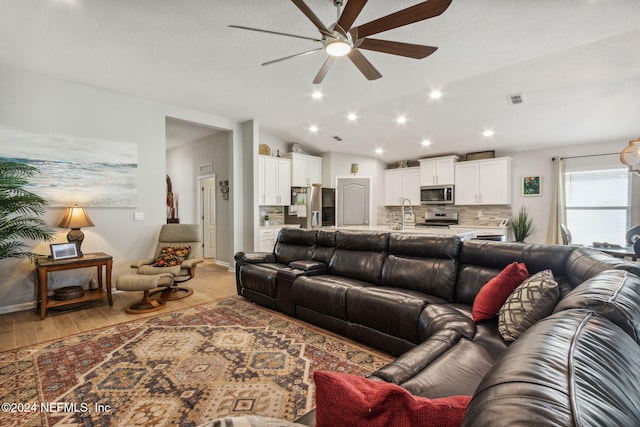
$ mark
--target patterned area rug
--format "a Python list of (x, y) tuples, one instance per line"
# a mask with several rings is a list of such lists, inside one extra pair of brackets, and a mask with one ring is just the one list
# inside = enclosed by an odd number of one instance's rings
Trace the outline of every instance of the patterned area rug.
[(292, 420), (314, 407), (312, 373), (317, 370), (329, 370), (361, 375), (385, 365), (393, 358), (299, 321), (252, 304), (237, 297), (115, 326), (0, 354), (0, 395), (3, 403), (0, 426), (195, 426), (215, 418), (250, 414)]

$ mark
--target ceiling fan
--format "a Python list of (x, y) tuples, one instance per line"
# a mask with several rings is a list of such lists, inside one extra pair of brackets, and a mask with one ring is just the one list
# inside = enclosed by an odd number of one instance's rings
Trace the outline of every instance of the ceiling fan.
[(352, 26), (368, 0), (348, 0), (341, 14), (340, 11), (345, 0), (331, 0), (337, 10), (337, 22), (328, 27), (324, 25), (303, 0), (291, 0), (300, 10), (319, 30), (321, 37), (317, 38), (296, 35), (282, 32), (266, 30), (236, 25), (230, 25), (229, 27), (303, 39), (322, 43), (322, 47), (263, 63), (263, 66), (272, 64), (300, 56), (324, 50), (329, 55), (313, 80), (314, 85), (321, 83), (337, 58), (346, 55), (368, 80), (374, 80), (383, 76), (365, 57), (360, 51), (362, 49), (418, 59), (424, 58), (436, 51), (436, 47), (370, 38), (369, 36), (438, 16), (448, 8), (453, 0), (428, 0), (361, 25), (353, 27)]

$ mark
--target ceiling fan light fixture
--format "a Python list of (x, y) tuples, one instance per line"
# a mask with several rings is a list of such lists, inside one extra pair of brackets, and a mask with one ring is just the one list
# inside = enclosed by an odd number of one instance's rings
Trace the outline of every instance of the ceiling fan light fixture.
[(332, 40), (325, 43), (324, 48), (327, 54), (334, 57), (339, 57), (344, 56), (350, 53), (352, 49), (351, 44), (347, 41), (338, 39), (336, 40)]

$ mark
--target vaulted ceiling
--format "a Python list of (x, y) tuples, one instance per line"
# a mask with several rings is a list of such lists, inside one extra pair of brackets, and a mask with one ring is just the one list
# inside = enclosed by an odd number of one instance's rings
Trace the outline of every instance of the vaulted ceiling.
[[(441, 16), (380, 34), (378, 38), (436, 46), (440, 49), (422, 61), (367, 51), (363, 52), (383, 75), (381, 79), (368, 82), (346, 58), (339, 59), (320, 86), (311, 83), (327, 55), (323, 51), (263, 67), (261, 63), (318, 47), (311, 41), (228, 28), (231, 23), (317, 38), (317, 30), (290, 0), (0, 0), (0, 63), (120, 93), (209, 112), (240, 121), (254, 119), (268, 132), (285, 141), (299, 142), (310, 152), (336, 151), (373, 156), (376, 148), (385, 149), (381, 156), (386, 162), (451, 153), (461, 153), (494, 149), (516, 151), (560, 145), (634, 139), (640, 135), (640, 2), (636, 0), (455, 0)], [(420, 2), (415, 0), (369, 0), (356, 22), (356, 26)], [(305, 0), (308, 5), (327, 26), (336, 21), (336, 10), (330, 0)], [(510, 106), (505, 97), (522, 93), (525, 103)], [(443, 97), (435, 100), (428, 97), (433, 88), (442, 91)], [(322, 90), (323, 99), (310, 98), (313, 90)], [(496, 132), (491, 138), (481, 136), (487, 128)], [(400, 126), (395, 119), (403, 114), (408, 121)], [(350, 111), (358, 115), (357, 121), (346, 120)], [(425, 138), (432, 142), (428, 148), (420, 144)], [(317, 125), (318, 133), (310, 133), (309, 126)]]

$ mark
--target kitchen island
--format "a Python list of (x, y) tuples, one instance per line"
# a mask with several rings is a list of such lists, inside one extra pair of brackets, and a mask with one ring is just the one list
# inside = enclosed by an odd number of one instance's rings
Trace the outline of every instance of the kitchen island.
[(475, 237), (474, 231), (470, 230), (461, 230), (451, 229), (444, 227), (417, 227), (413, 224), (407, 224), (404, 229), (392, 229), (390, 225), (386, 224), (387, 225), (365, 226), (352, 226), (330, 227), (322, 227), (325, 228), (333, 228), (341, 230), (381, 231), (388, 231), (400, 233), (415, 234), (423, 234), (446, 237), (451, 236), (458, 236), (462, 240), (468, 240)]

